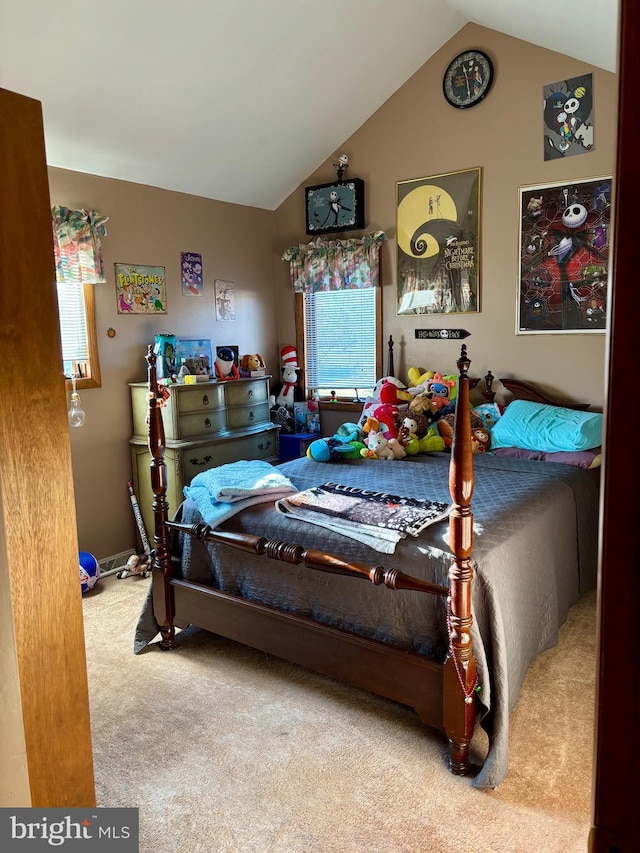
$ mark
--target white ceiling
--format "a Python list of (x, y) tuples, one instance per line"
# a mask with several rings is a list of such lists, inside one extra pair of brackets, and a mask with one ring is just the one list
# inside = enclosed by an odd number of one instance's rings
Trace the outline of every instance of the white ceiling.
[(303, 180), (338, 149), (365, 120), (469, 20), (611, 71), (616, 71), (618, 0), (337, 0), (104, 0), (0, 0), (0, 86), (42, 101), (48, 165), (274, 210)]

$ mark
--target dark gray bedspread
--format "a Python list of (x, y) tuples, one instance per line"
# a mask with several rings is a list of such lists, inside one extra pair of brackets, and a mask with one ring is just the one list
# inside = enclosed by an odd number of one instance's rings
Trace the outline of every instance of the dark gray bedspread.
[[(599, 471), (586, 471), (567, 465), (499, 458), (488, 455), (474, 456), (475, 486), (472, 502), (474, 525), (473, 640), (480, 681), (483, 724), (489, 735), (489, 753), (473, 785), (494, 788), (508, 772), (508, 714), (516, 703), (525, 673), (536, 656), (554, 645), (570, 606), (596, 583)], [(447, 649), (444, 600), (432, 596), (377, 587), (364, 580), (325, 574), (301, 567), (243, 555), (225, 546), (209, 545), (180, 535), (184, 577), (367, 636), (443, 660)], [(390, 557), (319, 527), (292, 520), (264, 504), (246, 509), (222, 525), (223, 529), (241, 530), (320, 549), (363, 562), (396, 568), (445, 586), (452, 559), (448, 547), (448, 521), (435, 523), (416, 538), (403, 539)], [(283, 464), (282, 469), (300, 490), (328, 481), (425, 499), (449, 501), (448, 478), (450, 457), (445, 452), (396, 461), (358, 460), (332, 464), (316, 463), (304, 458)], [(149, 600), (140, 618), (134, 645), (139, 653), (158, 633)], [(188, 525), (201, 519), (193, 503), (187, 500), (179, 509), (179, 519)]]

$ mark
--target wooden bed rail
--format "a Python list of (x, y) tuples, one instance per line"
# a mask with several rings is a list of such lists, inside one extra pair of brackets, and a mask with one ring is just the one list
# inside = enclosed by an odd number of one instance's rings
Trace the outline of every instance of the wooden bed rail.
[(172, 522), (168, 522), (166, 527), (189, 534), (194, 538), (209, 542), (215, 542), (276, 560), (306, 567), (323, 572), (367, 579), (375, 585), (383, 585), (393, 590), (413, 590), (441, 596), (449, 596), (449, 588), (437, 585), (414, 577), (394, 568), (387, 569), (380, 565), (373, 566), (357, 562), (346, 561), (332, 554), (313, 549), (305, 549), (301, 545), (275, 540), (268, 540), (258, 535), (217, 530), (204, 523), (189, 525)]

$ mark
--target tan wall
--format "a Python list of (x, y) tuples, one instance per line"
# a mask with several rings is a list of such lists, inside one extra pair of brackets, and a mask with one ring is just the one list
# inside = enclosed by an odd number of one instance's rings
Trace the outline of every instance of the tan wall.
[[(604, 394), (605, 335), (515, 335), (518, 260), (518, 186), (611, 175), (615, 164), (617, 76), (471, 23), (452, 38), (335, 153), (346, 152), (350, 158), (348, 177), (363, 177), (366, 189), (366, 230), (383, 229), (389, 238), (381, 249), (384, 290), (384, 339), (394, 337), (396, 374), (405, 381), (408, 366), (450, 371), (460, 350), (458, 343), (415, 341), (415, 328), (465, 328), (472, 334), (467, 340), (473, 375), (483, 376), (490, 367), (495, 376), (514, 376), (534, 381), (552, 390), (602, 406)], [(473, 314), (429, 316), (398, 316), (396, 309), (396, 182), (480, 166), (482, 170), (481, 235), (481, 312)], [(593, 151), (557, 161), (543, 161), (542, 86), (591, 71), (594, 76), (595, 110), (595, 146)], [(447, 104), (442, 93), (442, 75), (450, 61), (458, 52), (473, 47), (485, 50), (494, 62), (495, 82), (486, 100), (469, 110), (456, 110)], [(304, 193), (300, 187), (276, 211), (277, 248), (280, 255), (288, 245), (309, 241), (304, 230)], [(295, 341), (294, 312), (285, 263), (276, 264), (280, 343)], [(334, 155), (305, 181), (305, 185), (335, 180)]]
[[(615, 158), (617, 76), (470, 23), (436, 54), (335, 153), (348, 152), (351, 162), (348, 174), (366, 181), (366, 230), (383, 229), (389, 237), (382, 249), (384, 300), (383, 335), (394, 337), (396, 374), (405, 379), (408, 366), (451, 370), (460, 347), (451, 341), (423, 342), (414, 340), (415, 328), (463, 327), (472, 333), (467, 340), (474, 375), (494, 374), (530, 379), (556, 392), (603, 405), (605, 335), (515, 335), (518, 258), (518, 186), (613, 174)], [(210, 337), (214, 344), (234, 343), (243, 351), (264, 353), (272, 373), (278, 375), (278, 347), (295, 341), (294, 311), (287, 266), (280, 258), (287, 245), (309, 241), (304, 229), (304, 184), (335, 180), (334, 154), (273, 213), (59, 169), (49, 169), (52, 203), (95, 208), (109, 217), (104, 247), (108, 283), (96, 288), (97, 321), (103, 388), (81, 392), (88, 423), (71, 434), (80, 547), (100, 557), (135, 546), (135, 529), (125, 485), (132, 473), (129, 454), (130, 410), (127, 382), (145, 379), (144, 354), (155, 333), (164, 327), (183, 337)], [(482, 166), (481, 311), (475, 314), (412, 317), (396, 315), (396, 185), (398, 181)], [(544, 162), (542, 135), (542, 86), (588, 71), (594, 74), (596, 134), (594, 151), (560, 161)], [(155, 317), (117, 315), (112, 265), (117, 261), (166, 266), (169, 314)], [(471, 46), (486, 50), (495, 64), (495, 83), (485, 102), (469, 110), (454, 110), (442, 97), (441, 77), (452, 56)], [(183, 297), (180, 288), (179, 257), (181, 250), (202, 253), (206, 284), (203, 298)], [(236, 281), (237, 321), (223, 324), (215, 320), (212, 284), (216, 278)], [(118, 332), (112, 340), (105, 335), (110, 325)]]
[[(93, 208), (110, 217), (103, 243), (107, 283), (96, 286), (96, 320), (103, 387), (81, 391), (81, 401), (87, 415), (85, 426), (71, 431), (79, 546), (100, 558), (136, 546), (134, 522), (126, 486), (132, 475), (128, 440), (131, 436), (131, 406), (127, 382), (146, 380), (145, 352), (157, 332), (165, 328), (183, 338), (210, 338), (213, 345), (234, 344), (243, 352), (261, 352), (271, 368), (278, 363), (276, 312), (273, 295), (273, 213), (51, 167), (49, 174), (51, 204)], [(166, 270), (168, 314), (123, 316), (117, 313), (113, 264), (118, 262), (164, 266)], [(203, 254), (204, 294), (201, 298), (182, 296), (179, 263), (181, 250)], [(213, 297), (215, 278), (236, 282), (236, 321), (216, 322)], [(112, 339), (106, 333), (110, 326), (117, 331)]]

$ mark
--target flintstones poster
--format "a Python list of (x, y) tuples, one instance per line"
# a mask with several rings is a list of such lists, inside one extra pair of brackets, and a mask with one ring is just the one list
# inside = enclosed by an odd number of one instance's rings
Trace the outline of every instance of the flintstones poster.
[(115, 263), (115, 270), (117, 305), (118, 314), (167, 314), (165, 267), (160, 267)]
[(398, 315), (409, 315), (467, 313), (479, 311), (479, 230), (480, 168), (402, 182), (397, 187)]

